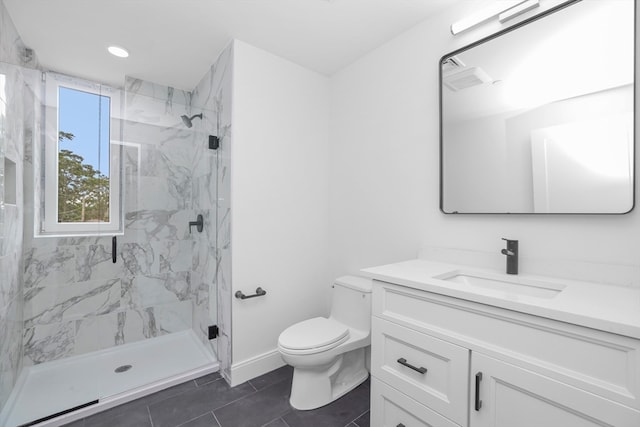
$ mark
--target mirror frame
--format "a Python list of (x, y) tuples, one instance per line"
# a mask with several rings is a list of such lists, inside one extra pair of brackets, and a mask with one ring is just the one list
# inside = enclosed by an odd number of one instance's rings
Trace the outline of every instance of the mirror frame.
[(638, 11), (637, 0), (633, 0), (634, 16), (634, 38), (633, 43), (634, 47), (633, 60), (633, 148), (632, 171), (633, 175), (632, 194), (632, 201), (630, 209), (625, 212), (606, 213), (590, 212), (473, 212), (448, 212), (444, 210), (444, 167), (443, 155), (444, 151), (443, 124), (443, 63), (449, 58), (523, 27), (582, 1), (583, 0), (569, 0), (513, 25), (446, 54), (441, 57), (438, 63), (439, 88), (439, 208), (441, 213), (449, 215), (539, 215), (543, 216), (554, 215), (624, 215), (633, 211), (636, 203), (636, 182), (638, 178), (636, 174), (636, 157), (638, 157), (636, 139), (637, 133), (636, 129), (638, 122), (636, 115), (637, 95), (636, 81), (637, 71), (637, 15)]

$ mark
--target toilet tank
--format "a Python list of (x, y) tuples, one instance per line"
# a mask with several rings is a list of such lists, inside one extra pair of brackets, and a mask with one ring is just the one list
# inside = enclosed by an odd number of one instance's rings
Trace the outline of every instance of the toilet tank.
[(332, 301), (330, 317), (348, 326), (356, 329), (369, 331), (371, 323), (371, 297), (372, 283), (371, 279), (355, 276), (343, 276), (336, 279), (332, 287)]

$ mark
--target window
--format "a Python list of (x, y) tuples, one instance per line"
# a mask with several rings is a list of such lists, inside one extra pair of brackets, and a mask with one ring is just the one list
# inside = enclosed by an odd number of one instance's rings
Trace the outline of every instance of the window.
[(120, 118), (114, 114), (120, 111), (120, 95), (118, 90), (108, 87), (53, 73), (45, 73), (45, 114), (43, 161), (44, 172), (41, 176), (43, 180), (40, 186), (42, 205), (40, 215), (40, 235), (62, 234), (66, 235), (109, 234), (121, 232), (120, 149)]

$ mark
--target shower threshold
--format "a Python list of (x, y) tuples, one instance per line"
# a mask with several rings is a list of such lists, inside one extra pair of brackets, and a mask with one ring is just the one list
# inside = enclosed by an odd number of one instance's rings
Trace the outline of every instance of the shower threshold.
[(191, 330), (187, 330), (112, 348), (28, 367), (23, 369), (16, 385), (0, 417), (0, 425), (7, 427), (18, 427), (24, 425), (46, 427), (61, 425), (189, 380), (218, 370), (218, 363), (211, 351), (206, 349)]

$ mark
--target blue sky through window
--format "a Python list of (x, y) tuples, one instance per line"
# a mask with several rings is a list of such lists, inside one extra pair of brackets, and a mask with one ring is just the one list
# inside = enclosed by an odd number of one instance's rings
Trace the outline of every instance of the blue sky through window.
[(70, 141), (64, 138), (59, 144), (59, 150), (69, 150), (83, 157), (85, 164), (89, 164), (104, 175), (109, 176), (110, 115), (110, 97), (59, 86), (59, 106), (58, 110), (59, 130), (68, 133), (73, 133), (74, 139)]

